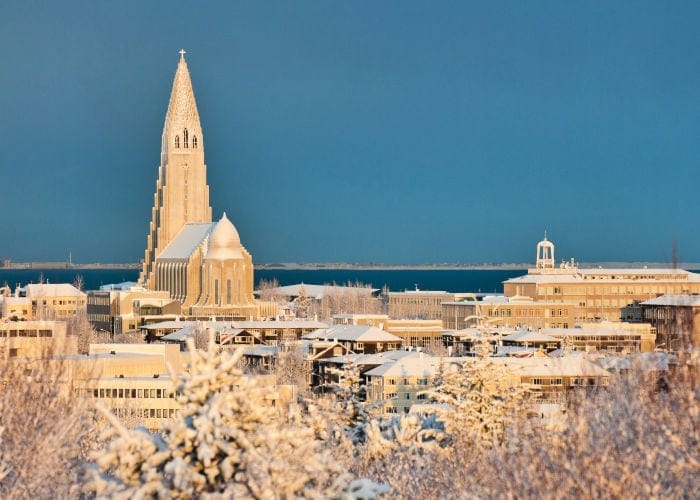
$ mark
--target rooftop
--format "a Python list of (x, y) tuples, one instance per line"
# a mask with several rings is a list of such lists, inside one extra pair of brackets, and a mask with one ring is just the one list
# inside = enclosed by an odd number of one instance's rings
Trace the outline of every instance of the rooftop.
[(183, 226), (176, 236), (158, 257), (158, 259), (188, 259), (194, 251), (204, 240), (209, 234), (217, 223), (188, 223)]

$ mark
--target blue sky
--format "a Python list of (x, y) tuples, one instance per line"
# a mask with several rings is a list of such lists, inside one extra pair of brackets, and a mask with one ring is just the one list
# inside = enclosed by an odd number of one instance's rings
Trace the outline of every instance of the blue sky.
[(4, 208), (0, 223), (0, 256), (17, 260), (63, 260), (71, 250), (75, 262), (133, 262), (142, 258), (155, 185), (163, 121), (180, 48), (185, 48), (206, 140), (206, 158), (214, 217), (226, 210), (256, 262), (325, 261), (404, 263), (533, 261), (535, 245), (545, 230), (557, 246), (557, 259), (574, 257), (582, 261), (670, 261), (674, 238), (682, 261), (699, 261), (700, 73), (699, 2), (411, 2), (135, 2), (8, 1), (0, 14), (0, 196)]

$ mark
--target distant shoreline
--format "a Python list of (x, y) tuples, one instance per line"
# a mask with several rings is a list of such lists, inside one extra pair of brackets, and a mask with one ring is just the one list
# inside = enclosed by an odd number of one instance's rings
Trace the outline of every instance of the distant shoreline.
[[(402, 264), (385, 264), (335, 263), (271, 263), (267, 264), (257, 264), (253, 267), (257, 270), (373, 270), (444, 270), (448, 271), (463, 270), (525, 270), (532, 267), (532, 263), (500, 263), (464, 264), (459, 263), (443, 264), (420, 264), (416, 265)], [(122, 269), (136, 270), (141, 268), (141, 263), (98, 263), (72, 264), (64, 262), (5, 262), (6, 265), (0, 265), (0, 270), (11, 270), (34, 269), (40, 270), (59, 269), (85, 270)], [(656, 268), (669, 269), (673, 266), (668, 263), (640, 262), (601, 262), (597, 263), (579, 263), (579, 268), (586, 269), (602, 267), (608, 269), (621, 268)], [(680, 269), (700, 269), (700, 263), (679, 263), (676, 267)]]

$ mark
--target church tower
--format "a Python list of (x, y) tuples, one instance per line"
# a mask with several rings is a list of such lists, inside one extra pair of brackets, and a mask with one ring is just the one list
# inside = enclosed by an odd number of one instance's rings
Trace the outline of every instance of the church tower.
[(147, 242), (142, 270), (138, 282), (149, 289), (155, 289), (154, 264), (156, 259), (187, 223), (210, 223), (212, 219), (212, 210), (209, 203), (209, 189), (206, 179), (206, 166), (204, 162), (204, 142), (197, 108), (187, 65), (184, 57), (185, 51), (181, 49), (179, 62), (175, 75), (163, 131), (161, 157)]

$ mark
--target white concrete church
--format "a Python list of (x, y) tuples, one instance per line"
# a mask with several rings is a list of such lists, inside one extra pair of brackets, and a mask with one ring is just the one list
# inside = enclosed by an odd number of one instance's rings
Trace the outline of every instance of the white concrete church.
[(185, 52), (181, 50), (163, 130), (161, 157), (145, 254), (139, 284), (151, 290), (169, 291), (171, 298), (181, 302), (183, 315), (239, 319), (257, 319), (276, 315), (276, 304), (256, 301), (253, 295), (254, 283), (252, 257), (242, 244), (236, 228), (224, 213), (219, 222), (212, 222), (212, 210), (209, 204), (209, 189), (206, 179), (206, 166), (204, 160), (204, 139), (188, 69), (184, 56)]

